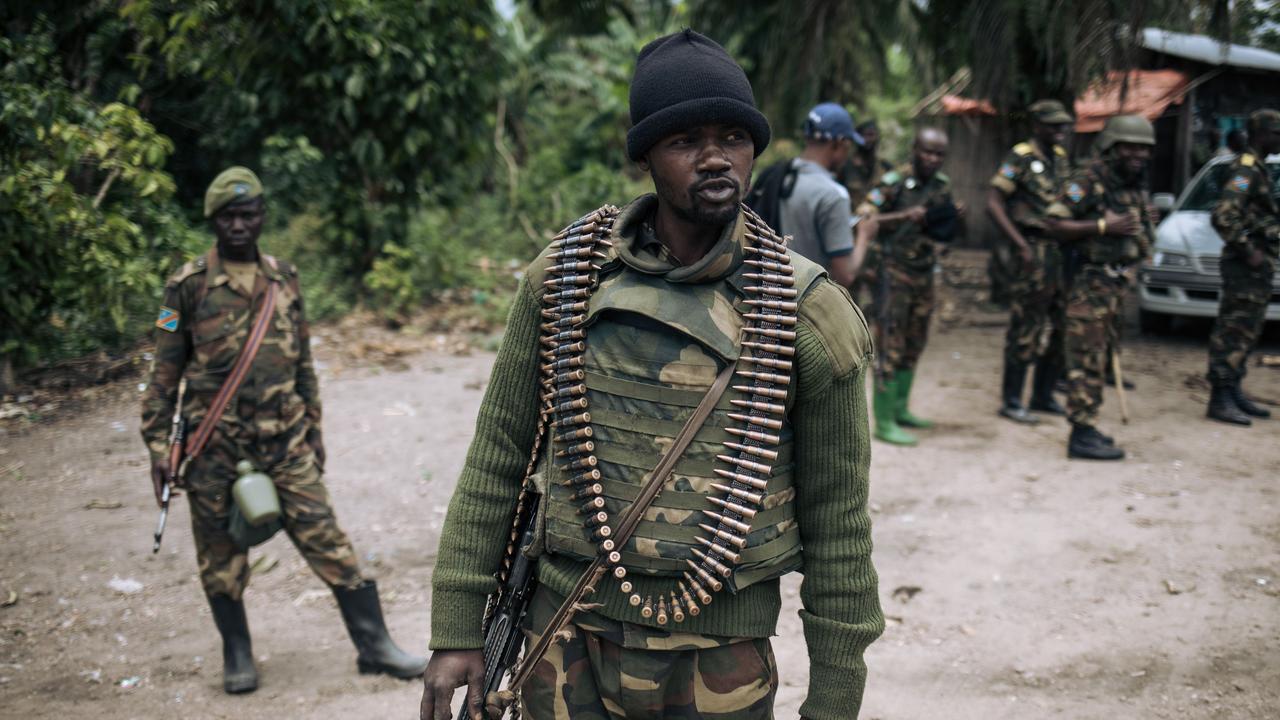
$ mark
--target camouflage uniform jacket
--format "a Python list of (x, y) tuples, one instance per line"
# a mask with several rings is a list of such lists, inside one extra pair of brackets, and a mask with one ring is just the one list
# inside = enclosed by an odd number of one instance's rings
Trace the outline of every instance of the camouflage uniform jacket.
[(848, 190), (851, 201), (855, 206), (849, 209), (856, 212), (856, 204), (860, 204), (880, 176), (893, 170), (893, 165), (889, 162), (880, 158), (876, 155), (866, 156), (862, 152), (855, 150), (839, 173), (838, 179)]
[[(953, 203), (949, 178), (941, 171), (926, 180), (917, 179), (912, 164), (908, 163), (895, 170), (885, 173), (877, 185), (870, 190), (856, 212), (860, 215), (897, 212), (919, 205), (930, 208)], [(919, 273), (931, 272), (936, 261), (937, 243), (924, 232), (923, 226), (903, 223), (891, 230), (882, 230), (879, 242), (887, 241), (886, 254), (890, 262), (906, 270)]]
[(1253, 153), (1247, 152), (1237, 157), (1226, 174), (1221, 197), (1212, 214), (1212, 224), (1224, 240), (1223, 259), (1245, 259), (1255, 249), (1261, 249), (1270, 259), (1276, 259), (1280, 252), (1280, 210), (1273, 192), (1272, 182), (1265, 163), (1261, 163)]
[(1116, 172), (1110, 168), (1105, 159), (1098, 159), (1074, 172), (1062, 186), (1057, 198), (1048, 211), (1048, 215), (1062, 219), (1091, 220), (1102, 219), (1107, 209), (1117, 213), (1137, 215), (1141, 219), (1142, 229), (1138, 235), (1129, 237), (1091, 235), (1075, 242), (1083, 264), (1106, 267), (1113, 271), (1119, 271), (1136, 264), (1148, 256), (1155, 241), (1154, 220), (1149, 214), (1147, 190), (1144, 183), (1126, 184)]
[(1030, 140), (1014, 145), (989, 183), (1005, 196), (1011, 219), (1023, 234), (1032, 237), (1043, 237), (1045, 232), (1045, 218), (1048, 208), (1056, 199), (1060, 184), (1070, 174), (1070, 166), (1066, 151), (1060, 146), (1054, 145), (1052, 157), (1046, 157), (1034, 141)]
[(183, 411), (190, 433), (203, 418), (209, 404), (221, 387), (245, 342), (259, 310), (268, 279), (279, 282), (273, 320), (243, 384), (224, 413), (217, 431), (224, 436), (258, 443), (292, 433), (304, 437), (310, 429), (319, 429), (321, 414), (319, 388), (310, 353), (310, 341), (297, 274), (292, 265), (260, 255), (252, 298), (235, 289), (214, 248), (208, 253), (185, 264), (166, 284), (160, 318), (157, 322), (155, 355), (151, 375), (143, 400), (142, 435), (154, 459), (164, 455), (180, 379), (188, 379)]

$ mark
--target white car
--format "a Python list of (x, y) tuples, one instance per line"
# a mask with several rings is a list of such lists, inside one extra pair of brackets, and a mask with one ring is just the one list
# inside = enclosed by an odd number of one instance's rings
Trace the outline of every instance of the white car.
[[(1197, 173), (1174, 203), (1171, 195), (1155, 196), (1156, 205), (1172, 210), (1157, 227), (1155, 248), (1149, 261), (1143, 265), (1139, 273), (1140, 323), (1145, 333), (1166, 331), (1173, 316), (1210, 318), (1217, 317), (1221, 282), (1218, 263), (1224, 242), (1212, 226), (1210, 215), (1220, 196), (1222, 184), (1234, 156), (1220, 156), (1212, 159)], [(1273, 292), (1266, 313), (1267, 320), (1280, 322), (1280, 271), (1273, 282)], [(1272, 155), (1265, 160), (1274, 184), (1280, 179), (1280, 155)]]

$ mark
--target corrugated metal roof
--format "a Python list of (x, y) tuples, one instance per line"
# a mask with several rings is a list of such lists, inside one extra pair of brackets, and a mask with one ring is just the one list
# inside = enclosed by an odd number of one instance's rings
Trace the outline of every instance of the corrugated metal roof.
[(1139, 42), (1145, 49), (1212, 65), (1222, 65), (1276, 72), (1280, 72), (1280, 54), (1262, 49), (1220, 42), (1207, 36), (1179, 33), (1153, 28), (1146, 28), (1142, 32)]

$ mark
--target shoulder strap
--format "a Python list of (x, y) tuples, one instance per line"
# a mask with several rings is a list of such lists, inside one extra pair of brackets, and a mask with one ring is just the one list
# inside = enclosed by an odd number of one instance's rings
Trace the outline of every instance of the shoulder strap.
[(267, 332), (274, 309), (278, 283), (274, 280), (268, 282), (266, 292), (257, 316), (246, 343), (226, 379), (215, 396), (200, 424), (197, 428), (185, 450), (184, 464), (200, 454), (207, 443), (224, 410), (243, 382)]
[[(730, 362), (719, 374), (666, 452), (662, 455), (649, 479), (641, 489), (636, 499), (627, 510), (614, 537), (615, 544), (620, 550), (629, 541), (645, 512), (660, 492), (675, 466), (730, 384), (736, 365)], [(583, 604), (584, 599), (594, 592), (595, 586), (607, 569), (603, 556), (597, 556), (581, 577), (548, 623), (537, 642), (526, 652), (513, 672), (512, 680), (507, 689), (513, 692), (517, 691), (549, 648), (551, 644), (576, 613), (587, 608)]]

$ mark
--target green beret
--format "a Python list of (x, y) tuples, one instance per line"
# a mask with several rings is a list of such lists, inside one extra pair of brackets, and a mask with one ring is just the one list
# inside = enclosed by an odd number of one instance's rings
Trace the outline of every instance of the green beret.
[(211, 183), (205, 193), (204, 208), (204, 215), (207, 219), (226, 205), (237, 200), (258, 198), (263, 195), (263, 188), (259, 179), (253, 171), (241, 166), (233, 166), (220, 173)]
[(1261, 109), (1253, 112), (1249, 117), (1250, 122), (1256, 129), (1276, 132), (1280, 132), (1280, 113), (1272, 109)]
[(1042, 99), (1031, 104), (1028, 108), (1029, 113), (1039, 122), (1047, 124), (1060, 124), (1073, 122), (1073, 118), (1067, 111), (1062, 103), (1056, 100)]

